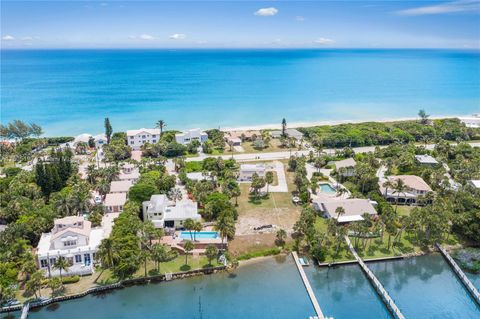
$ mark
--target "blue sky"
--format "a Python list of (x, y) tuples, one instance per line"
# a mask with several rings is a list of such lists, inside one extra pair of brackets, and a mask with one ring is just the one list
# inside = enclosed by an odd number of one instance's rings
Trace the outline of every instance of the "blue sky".
[(1, 48), (179, 48), (226, 48), (284, 48), (297, 47), (314, 48), (318, 47), (367, 48), (480, 48), (480, 0), (438, 1), (389, 1), (216, 1), (179, 1), (173, 2), (161, 1), (153, 2), (131, 1), (37, 1), (33, 2), (15, 1), (1, 1)]

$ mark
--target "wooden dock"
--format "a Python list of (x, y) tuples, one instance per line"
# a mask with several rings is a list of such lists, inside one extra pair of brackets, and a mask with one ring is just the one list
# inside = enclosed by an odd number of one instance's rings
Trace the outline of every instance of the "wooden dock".
[(373, 273), (367, 266), (357, 253), (347, 235), (345, 239), (351, 252), (354, 256), (358, 263), (369, 279), (370, 283), (371, 283), (386, 305), (396, 319), (405, 319), (404, 315), (401, 312), (393, 300)]
[(293, 251), (292, 255), (295, 261), (296, 265), (301, 277), (308, 294), (317, 315), (318, 319), (325, 319), (325, 318), (316, 298), (310, 284), (302, 266), (299, 261), (297, 253)]
[(480, 305), (480, 294), (473, 284), (472, 283), (464, 273), (455, 261), (450, 255), (440, 244), (436, 243), (436, 246), (452, 268), (460, 280), (472, 296), (475, 301)]

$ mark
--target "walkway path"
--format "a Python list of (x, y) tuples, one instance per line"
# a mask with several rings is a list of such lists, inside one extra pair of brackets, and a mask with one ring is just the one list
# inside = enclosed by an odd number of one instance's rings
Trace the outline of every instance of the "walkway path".
[(310, 284), (301, 264), (299, 262), (297, 253), (293, 250), (292, 254), (299, 272), (308, 294), (315, 310), (319, 319), (325, 319), (325, 318), (316, 298)]
[(357, 253), (347, 235), (345, 238), (351, 252), (352, 253), (364, 272), (365, 272), (375, 289), (394, 316), (395, 318), (400, 319), (406, 319), (398, 308), (393, 300), (373, 273), (366, 265)]
[(456, 274), (474, 298), (474, 299), (480, 306), (480, 294), (468, 278), (450, 255), (440, 244), (436, 243), (436, 246), (453, 269)]

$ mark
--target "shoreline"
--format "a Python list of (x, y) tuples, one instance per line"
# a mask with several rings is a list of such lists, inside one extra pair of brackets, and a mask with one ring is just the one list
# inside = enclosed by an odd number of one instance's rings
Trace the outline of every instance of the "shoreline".
[[(335, 120), (313, 121), (299, 121), (295, 122), (287, 123), (287, 127), (292, 128), (305, 128), (319, 126), (335, 126), (345, 124), (355, 124), (371, 122), (386, 123), (408, 121), (418, 120), (418, 117), (399, 117), (395, 118), (366, 119), (355, 119)], [(263, 130), (280, 129), (282, 124), (278, 124), (268, 123), (270, 124), (265, 124), (245, 126), (223, 127), (219, 127), (220, 130), (225, 132), (240, 131)], [(472, 114), (467, 115), (463, 114), (464, 115), (448, 115), (430, 116), (429, 119), (434, 120), (453, 118), (459, 118), (472, 117)], [(204, 129), (208, 131), (208, 128)]]

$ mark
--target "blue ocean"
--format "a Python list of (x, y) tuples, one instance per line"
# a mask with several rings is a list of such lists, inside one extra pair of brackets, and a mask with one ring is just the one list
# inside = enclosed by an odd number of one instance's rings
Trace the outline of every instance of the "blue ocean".
[(156, 121), (162, 118), (170, 129), (234, 127), (278, 123), (284, 118), (289, 122), (312, 122), (342, 120), (365, 120), (412, 117), (422, 108), (433, 116), (454, 115), (467, 115), (480, 111), (480, 51), (430, 50), (352, 50), (333, 49), (329, 50), (1, 50), (1, 123), (16, 119), (39, 123), (48, 135), (74, 135), (85, 132), (95, 134), (102, 131), (104, 118), (109, 117), (115, 131), (153, 126)]

